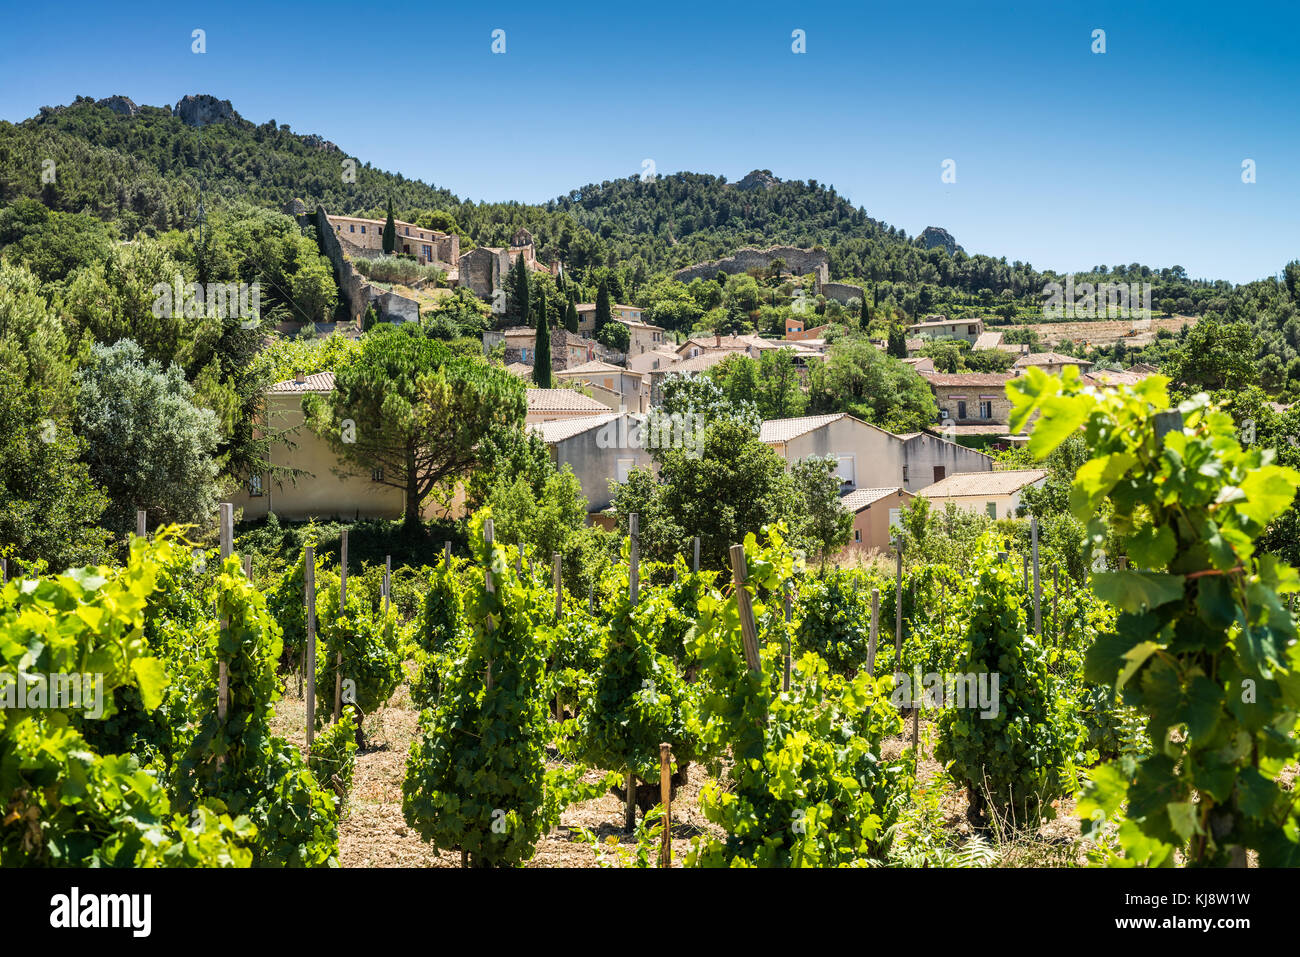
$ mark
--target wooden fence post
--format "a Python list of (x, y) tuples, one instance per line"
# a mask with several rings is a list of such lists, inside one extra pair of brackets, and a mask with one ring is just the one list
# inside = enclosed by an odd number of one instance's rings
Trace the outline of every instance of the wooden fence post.
[(305, 580), (307, 632), (304, 654), (304, 664), (303, 668), (306, 679), (306, 731), (307, 751), (309, 756), (314, 739), (315, 703), (315, 672), (316, 626), (314, 565), (314, 546), (307, 546), (305, 553), (304, 576)]
[[(340, 582), (339, 617), (342, 618), (346, 613), (346, 593), (348, 566), (348, 530), (344, 528), (341, 532), (340, 555)], [(336, 677), (334, 695), (333, 719), (336, 723), (341, 718), (341, 705), (343, 658), (341, 647), (336, 656)]]
[[(220, 555), (222, 566), (233, 551), (233, 503), (219, 503), (219, 535)], [(229, 679), (228, 662), (218, 656), (218, 699), (217, 703), (218, 719), (223, 725), (227, 718), (229, 702)], [(229, 619), (223, 616), (220, 623), (220, 628), (223, 636), (229, 626)], [(222, 764), (223, 760), (219, 755), (217, 762), (219, 768)], [(143, 512), (137, 512), (137, 521)]]
[(1031, 544), (1033, 579), (1034, 625), (1036, 638), (1041, 641), (1042, 635), (1041, 602), (1042, 596), (1039, 561), (1038, 520), (1037, 516), (1031, 516)]
[(667, 743), (660, 743), (661, 778), (660, 782), (663, 811), (662, 821), (663, 829), (659, 859), (659, 867), (671, 867), (671, 745)]
[(147, 537), (147, 512), (143, 509), (136, 509), (136, 533), (137, 537), (143, 538)]

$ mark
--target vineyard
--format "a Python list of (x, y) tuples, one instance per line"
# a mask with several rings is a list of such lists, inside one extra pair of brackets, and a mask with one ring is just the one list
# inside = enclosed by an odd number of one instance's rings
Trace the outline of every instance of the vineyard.
[[(619, 562), (586, 590), (567, 580), (559, 558), (503, 544), (488, 508), (471, 516), (465, 553), (447, 547), (422, 567), (348, 563), (346, 537), (338, 562), (309, 547), (289, 564), (243, 562), (224, 510), (221, 547), (205, 552), (172, 526), (132, 537), (124, 564), (48, 575), (16, 566), (0, 594), (0, 653), (8, 679), (0, 719), (0, 863), (6, 866), (321, 867), (352, 865), (695, 867), (1300, 865), (1300, 810), (1296, 801), (1300, 656), (1292, 610), (1300, 574), (1253, 545), (1269, 521), (1292, 503), (1300, 475), (1237, 443), (1230, 418), (1200, 398), (1171, 411), (1161, 378), (1103, 393), (1034, 371), (1009, 386), (1019, 423), (1037, 413), (1029, 449), (1042, 457), (1079, 432), (1091, 450), (1070, 491), (1070, 508), (1097, 547), (1119, 545), (1096, 566), (1040, 541), (1036, 519), (1014, 535), (1000, 527), (945, 563), (913, 561), (905, 532), (889, 565), (815, 570), (772, 524), (731, 547), (729, 569), (701, 569), (689, 539), (674, 563), (642, 562), (634, 519)], [(64, 676), (80, 677), (81, 703), (66, 701)]]

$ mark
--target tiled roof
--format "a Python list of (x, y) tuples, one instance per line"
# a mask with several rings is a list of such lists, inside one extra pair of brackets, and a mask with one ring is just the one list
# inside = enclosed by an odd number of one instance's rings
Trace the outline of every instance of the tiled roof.
[(334, 390), (335, 376), (333, 371), (326, 371), (305, 376), (303, 382), (298, 382), (293, 379), (282, 381), (272, 386), (269, 391), (274, 394), (315, 393), (328, 393)]
[(760, 440), (765, 443), (785, 442), (845, 417), (848, 413), (829, 414), (763, 421), (760, 431)]
[(965, 373), (949, 374), (921, 372), (921, 376), (932, 385), (946, 387), (960, 387), (964, 386), (981, 388), (986, 387), (1001, 387), (1016, 376), (1010, 373)]
[(642, 373), (598, 360), (591, 360), (580, 365), (565, 369), (554, 374), (561, 376), (570, 375), (582, 375), (604, 373), (616, 373), (625, 374), (641, 378)]
[(1003, 332), (999, 331), (987, 331), (978, 335), (972, 346), (972, 351), (979, 350), (990, 350), (995, 349), (1001, 344), (1003, 337)]
[(608, 412), (606, 414), (586, 416), (529, 425), (528, 429), (539, 435), (545, 443), (554, 444), (574, 437), (618, 419), (624, 413)]
[(894, 487), (892, 488), (862, 488), (856, 489), (841, 497), (841, 504), (849, 511), (855, 513), (872, 504), (882, 499), (903, 491), (902, 487)]
[(527, 407), (529, 412), (556, 412), (560, 411), (595, 412), (608, 412), (608, 406), (573, 389), (540, 389), (526, 388)]
[(734, 349), (723, 349), (704, 352), (696, 356), (653, 370), (654, 372), (669, 373), (696, 373), (705, 371), (735, 355), (747, 355), (746, 351)]
[(1042, 469), (955, 473), (917, 492), (920, 496), (932, 498), (970, 497), (1011, 494), (1046, 477), (1048, 472)]
[(1043, 365), (1066, 365), (1073, 364), (1082, 367), (1090, 367), (1094, 364), (1088, 360), (1084, 360), (1054, 352), (1034, 353), (1025, 355), (1016, 360), (1014, 366), (1018, 368)]
[(531, 377), (533, 373), (533, 366), (522, 362), (512, 362), (505, 366), (506, 371), (518, 377)]

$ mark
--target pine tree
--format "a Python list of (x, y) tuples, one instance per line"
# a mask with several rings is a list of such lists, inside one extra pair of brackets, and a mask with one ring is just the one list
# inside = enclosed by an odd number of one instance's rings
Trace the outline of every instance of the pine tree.
[(382, 235), (382, 249), (385, 254), (392, 254), (395, 248), (396, 242), (396, 232), (391, 196), (388, 201), (387, 216)]
[(518, 256), (515, 268), (515, 288), (514, 293), (515, 305), (518, 311), (517, 319), (520, 325), (528, 325), (530, 313), (528, 270), (521, 250)]
[(568, 301), (564, 319), (564, 324), (567, 331), (576, 335), (578, 332), (579, 319), (575, 303), (571, 295)]
[(612, 319), (611, 301), (607, 278), (602, 276), (598, 289), (596, 300), (595, 321), (594, 331), (598, 333), (606, 323)]
[(892, 323), (888, 335), (887, 354), (895, 358), (903, 359), (907, 358), (906, 335), (904, 328), (896, 323)]
[(535, 354), (533, 372), (533, 379), (538, 388), (551, 388), (551, 351), (550, 334), (545, 299), (539, 289), (539, 295), (535, 310), (536, 316)]

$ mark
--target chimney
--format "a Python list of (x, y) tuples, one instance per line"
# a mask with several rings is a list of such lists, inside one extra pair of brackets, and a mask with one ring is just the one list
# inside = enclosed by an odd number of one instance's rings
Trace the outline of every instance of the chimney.
[(721, 348), (721, 338), (719, 333), (715, 333), (715, 347)]
[(300, 369), (295, 369), (294, 374), (294, 382), (297, 384), (303, 384), (305, 381), (305, 377), (304, 372)]

